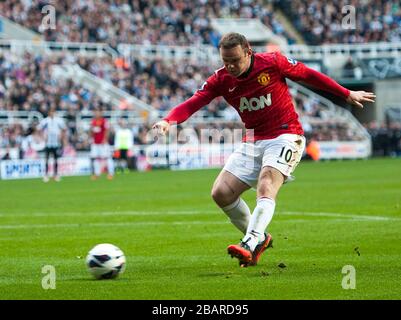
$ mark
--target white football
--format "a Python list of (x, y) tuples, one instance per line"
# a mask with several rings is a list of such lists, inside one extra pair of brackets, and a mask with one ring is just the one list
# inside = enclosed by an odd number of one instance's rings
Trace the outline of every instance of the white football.
[(111, 279), (115, 278), (120, 274), (124, 272), (126, 263), (126, 259), (124, 253), (119, 248), (114, 245), (105, 243), (106, 244), (99, 244), (92, 248), (89, 252), (86, 258), (86, 264), (88, 268), (90, 273), (97, 279)]

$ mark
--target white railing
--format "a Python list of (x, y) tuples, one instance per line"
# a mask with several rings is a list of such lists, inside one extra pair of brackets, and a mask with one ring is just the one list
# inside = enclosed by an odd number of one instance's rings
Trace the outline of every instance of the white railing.
[[(0, 49), (14, 50), (43, 50), (47, 52), (58, 52), (65, 51), (74, 52), (82, 54), (94, 54), (101, 55), (108, 54), (114, 58), (121, 54), (126, 57), (130, 56), (154, 59), (154, 58), (173, 59), (190, 59), (196, 61), (209, 61), (212, 63), (221, 62), (217, 48), (209, 45), (189, 46), (144, 45), (142, 44), (119, 44), (117, 51), (105, 43), (63, 42), (30, 41), (26, 40), (12, 40), (0, 39)], [(347, 57), (351, 55), (360, 58), (391, 57), (401, 57), (401, 43), (379, 42), (377, 43), (355, 44), (330, 44), (318, 46), (298, 45), (288, 45), (282, 48), (283, 52), (288, 55), (301, 60), (313, 59), (324, 60), (334, 55)], [(252, 48), (257, 52), (261, 52), (266, 51), (266, 47), (262, 46), (256, 46)]]
[(42, 35), (31, 30), (5, 17), (3, 17), (0, 13), (0, 24), (2, 24), (2, 30), (0, 30), (0, 36), (3, 38), (8, 38), (12, 37), (14, 39), (22, 39), (41, 40), (42, 36)]
[(108, 55), (114, 58), (118, 56), (118, 52), (110, 47), (109, 45), (104, 43), (100, 43), (58, 42), (49, 42), (37, 40), (38, 41), (18, 40), (14, 40), (0, 39), (0, 50), (9, 50), (13, 52), (33, 51), (40, 52), (50, 53), (61, 52), (66, 51), (70, 53), (78, 53), (84, 55), (94, 55), (101, 56)]
[[(328, 44), (319, 46), (297, 45), (288, 45), (284, 51), (288, 55), (301, 60), (313, 59), (324, 60), (334, 55), (347, 56), (354, 56), (358, 58), (395, 57), (401, 57), (401, 43), (379, 42), (377, 43), (353, 44)], [(255, 49), (265, 51), (265, 47), (258, 47)]]
[(370, 135), (366, 129), (362, 125), (352, 114), (350, 111), (335, 104), (328, 99), (317, 94), (301, 85), (298, 84), (288, 79), (286, 80), (293, 94), (298, 92), (310, 99), (315, 99), (324, 113), (326, 111), (325, 115), (327, 118), (332, 117), (332, 119), (341, 122), (347, 123), (351, 129), (365, 139), (365, 140), (370, 141), (371, 139)]
[(110, 103), (114, 106), (119, 106), (122, 102), (126, 103), (128, 107), (134, 108), (133, 112), (139, 115), (142, 111), (147, 113), (142, 115), (148, 117), (153, 117), (155, 109), (137, 98), (129, 94), (123, 90), (115, 86), (111, 83), (94, 75), (78, 66), (79, 65), (54, 65), (52, 68), (52, 75), (56, 78), (71, 79), (72, 81), (81, 85), (85, 88), (97, 94), (105, 103)]
[[(401, 57), (401, 43), (393, 43), (382, 42), (378, 43), (354, 44), (331, 44), (319, 46), (297, 45), (287, 45), (282, 48), (284, 53), (300, 60), (307, 60), (309, 59), (325, 61), (335, 55), (344, 57), (353, 56), (358, 58), (395, 57)], [(205, 45), (193, 47), (194, 46), (173, 46), (151, 45), (142, 45), (120, 44), (117, 50), (126, 57), (132, 56), (144, 58), (150, 58), (177, 59), (177, 60), (186, 58), (197, 61), (211, 61), (212, 63), (221, 62), (217, 48)], [(252, 48), (257, 52), (263, 52), (268, 49), (263, 46), (256, 46)]]
[(167, 60), (177, 60), (188, 59), (194, 61), (200, 61), (205, 62), (212, 61), (212, 63), (219, 61), (219, 57), (217, 49), (215, 47), (206, 45), (196, 46), (176, 46), (154, 45), (145, 45), (123, 44), (118, 44), (118, 51), (125, 57), (136, 57), (153, 59), (157, 58), (161, 58)]
[(16, 123), (26, 125), (31, 123), (34, 121), (39, 121), (43, 119), (43, 115), (39, 112), (35, 111), (18, 111), (0, 110), (0, 124), (12, 124)]

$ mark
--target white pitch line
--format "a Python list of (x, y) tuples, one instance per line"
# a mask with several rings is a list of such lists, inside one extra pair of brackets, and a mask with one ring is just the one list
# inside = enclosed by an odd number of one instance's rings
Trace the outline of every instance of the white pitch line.
[[(75, 212), (41, 213), (15, 214), (8, 214), (0, 213), (0, 217), (56, 217), (79, 216), (83, 217), (86, 216), (140, 216), (163, 215), (189, 215), (212, 214), (219, 213), (219, 209), (211, 211), (209, 210), (199, 210), (173, 211), (169, 210), (163, 211), (147, 211), (143, 210), (139, 211), (119, 211), (89, 212)], [(399, 221), (401, 218), (385, 216), (363, 215), (344, 213), (314, 212), (279, 211), (275, 213), (275, 216), (283, 215), (296, 216), (330, 217), (333, 217), (351, 220), (386, 221)]]
[[(177, 221), (173, 222), (169, 221), (131, 221), (129, 222), (105, 222), (83, 223), (67, 223), (33, 224), (12, 224), (0, 225), (0, 229), (23, 229), (46, 228), (67, 228), (106, 227), (119, 226), (123, 227), (126, 226), (136, 227), (156, 225), (212, 225), (227, 224), (229, 221)], [(276, 215), (301, 216), (315, 216), (324, 218), (325, 217), (336, 217), (337, 219), (324, 220), (332, 222), (361, 221), (384, 221), (401, 220), (401, 219), (390, 217), (356, 215), (351, 215), (336, 213), (330, 213), (316, 212), (312, 213), (302, 212), (280, 212)], [(311, 223), (318, 221), (320, 222), (324, 219), (314, 220), (310, 220), (300, 218), (302, 219), (287, 219), (279, 222), (282, 223), (292, 222)], [(130, 215), (145, 215), (150, 213), (148, 212), (131, 211), (133, 212), (125, 212), (125, 214), (130, 213)], [(111, 215), (120, 216), (122, 212), (115, 213), (105, 212), (101, 212), (96, 215)], [(157, 212), (155, 211), (150, 214), (157, 214), (159, 215), (166, 214), (166, 212)], [(175, 212), (175, 214), (190, 214), (190, 213), (183, 211), (181, 212)], [(196, 213), (208, 213), (205, 211), (196, 211)], [(76, 215), (82, 215), (82, 213), (73, 213)], [(195, 214), (193, 210), (191, 214)], [(167, 214), (174, 214), (171, 212)]]
[(394, 217), (363, 215), (359, 215), (343, 213), (338, 213), (316, 212), (296, 212), (284, 211), (286, 212), (277, 213), (278, 215), (282, 214), (283, 215), (313, 216), (324, 217), (335, 217), (344, 218), (352, 220), (362, 220), (377, 221), (381, 221), (400, 220), (400, 218)]
[(207, 214), (214, 213), (218, 212), (217, 208), (216, 211), (189, 210), (185, 211), (123, 211), (115, 211), (93, 212), (58, 212), (46, 213), (42, 212), (23, 214), (8, 214), (0, 213), (0, 217), (10, 217), (14, 216), (29, 217), (48, 217), (77, 216), (137, 216), (160, 215), (184, 215)]
[[(148, 222), (111, 222), (89, 223), (69, 223), (47, 224), (16, 224), (0, 225), (0, 230), (25, 229), (44, 229), (67, 228), (76, 228), (99, 227), (139, 227), (157, 225), (218, 225), (229, 224), (229, 221), (186, 221), (172, 222), (168, 221), (164, 222), (158, 222), (150, 221)], [(280, 222), (281, 223), (293, 222), (294, 223), (313, 223), (313, 221), (305, 219), (288, 219)], [(349, 221), (349, 219), (331, 219), (330, 222), (344, 222)], [(321, 222), (323, 220), (317, 220)]]
[(228, 222), (222, 221), (218, 221), (214, 222), (208, 221), (195, 221), (183, 222), (179, 221), (175, 222), (162, 222), (147, 221), (143, 222), (110, 222), (88, 223), (69, 223), (47, 224), (26, 224), (4, 225), (0, 225), (0, 229), (14, 229), (37, 228), (65, 228), (70, 227), (77, 228), (84, 227), (82, 228), (91, 227), (100, 227), (123, 226), (134, 226), (134, 227), (150, 225), (163, 225), (167, 224), (172, 225), (187, 225), (189, 224), (194, 225), (199, 224), (203, 225), (210, 224), (210, 225), (215, 224), (225, 224)]

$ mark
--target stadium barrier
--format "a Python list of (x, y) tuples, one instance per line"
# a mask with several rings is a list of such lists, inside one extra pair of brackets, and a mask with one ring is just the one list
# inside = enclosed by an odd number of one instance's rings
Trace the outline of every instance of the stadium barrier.
[(52, 76), (58, 79), (69, 79), (90, 91), (95, 93), (106, 103), (110, 103), (116, 106), (120, 106), (124, 102), (128, 108), (129, 106), (138, 117), (141, 115), (146, 118), (149, 117), (153, 119), (157, 116), (157, 111), (150, 105), (129, 94), (125, 91), (115, 86), (111, 83), (94, 75), (77, 65), (55, 65), (52, 69)]
[(43, 115), (39, 112), (35, 111), (22, 111), (0, 110), (0, 124), (7, 124), (20, 123), (24, 125), (30, 124), (31, 123), (35, 121), (39, 121), (43, 119)]
[[(39, 178), (43, 177), (45, 173), (45, 159), (25, 159), (23, 160), (5, 160), (0, 162), (0, 171), (1, 179), (6, 180), (16, 179)], [(90, 158), (82, 158), (60, 158), (58, 161), (58, 173), (62, 176), (66, 176), (89, 175), (91, 172), (91, 167)], [(49, 175), (53, 175), (53, 159), (49, 159)]]
[(106, 55), (111, 56), (114, 60), (119, 55), (117, 51), (105, 43), (65, 42), (48, 42), (40, 40), (20, 40), (0, 39), (0, 50), (9, 50), (13, 52), (24, 52), (26, 51), (35, 52), (58, 53), (63, 52), (74, 53), (78, 53), (81, 55), (96, 56), (101, 57)]
[[(219, 143), (201, 144), (192, 143), (190, 144), (156, 144), (144, 146), (133, 146), (132, 153), (137, 159), (137, 169), (140, 171), (146, 171), (152, 168), (169, 168), (172, 170), (189, 170), (194, 169), (217, 168), (223, 167), (228, 158), (239, 145), (238, 143), (234, 143), (218, 144)], [(343, 159), (363, 159), (368, 158), (371, 154), (371, 144), (365, 141), (351, 142), (327, 141), (316, 142), (319, 150), (318, 160)], [(0, 177), (4, 180), (34, 178), (39, 178), (44, 176), (45, 172), (45, 159), (4, 160), (0, 162)], [(80, 156), (76, 158), (59, 158), (59, 174), (63, 176), (91, 175), (91, 163), (89, 157)], [(53, 175), (53, 159), (49, 159), (49, 175)]]
[[(222, 144), (212, 144), (191, 144), (138, 146), (134, 147), (134, 154), (145, 154), (148, 164), (153, 167), (168, 167), (173, 170), (184, 170), (210, 168), (220, 168), (224, 166), (228, 158), (239, 145), (234, 143)], [(350, 142), (330, 141), (321, 141), (316, 143), (319, 150), (319, 160), (342, 159), (365, 159), (371, 156), (371, 144), (367, 141), (354, 141)]]
[(326, 141), (318, 141), (319, 153), (319, 160), (347, 159), (365, 159), (371, 156), (371, 145), (370, 141), (352, 141), (348, 142)]

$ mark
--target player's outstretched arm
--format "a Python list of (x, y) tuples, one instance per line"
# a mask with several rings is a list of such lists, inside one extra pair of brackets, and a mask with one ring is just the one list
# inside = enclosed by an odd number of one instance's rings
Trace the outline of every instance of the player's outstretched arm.
[(152, 129), (156, 131), (157, 135), (165, 135), (168, 131), (170, 127), (170, 123), (165, 120), (160, 120), (162, 121), (159, 121), (152, 126)]
[(190, 98), (170, 110), (166, 117), (154, 124), (152, 127), (153, 130), (156, 130), (158, 135), (165, 135), (168, 131), (172, 123), (173, 124), (179, 124), (185, 121), (190, 117), (196, 112), (204, 106), (210, 103), (218, 94), (217, 90), (215, 88), (215, 73), (213, 76), (209, 77), (207, 81), (203, 84), (201, 89), (197, 90), (197, 92)]
[(350, 91), (350, 93), (346, 100), (349, 104), (356, 106), (360, 108), (363, 108), (363, 103), (366, 102), (375, 102), (375, 98), (376, 96), (375, 94), (371, 92), (359, 91)]

